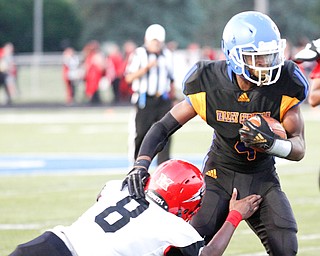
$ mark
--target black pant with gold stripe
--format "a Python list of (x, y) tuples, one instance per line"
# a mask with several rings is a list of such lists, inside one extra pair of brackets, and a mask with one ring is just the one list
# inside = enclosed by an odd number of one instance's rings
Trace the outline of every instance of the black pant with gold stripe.
[(248, 219), (247, 223), (260, 239), (266, 250), (269, 255), (279, 255), (283, 256), (288, 255), (296, 255), (298, 250), (297, 235), (297, 225), (289, 202), (285, 194), (281, 189), (278, 176), (274, 167), (255, 173), (243, 173), (235, 172), (214, 164), (211, 160), (207, 161), (204, 170), (206, 185), (206, 191), (202, 205), (199, 211), (193, 218), (191, 223), (205, 239), (206, 243), (209, 242), (216, 232), (220, 229), (224, 222), (229, 211), (229, 202), (233, 188), (237, 188), (239, 200), (251, 194), (258, 194), (262, 196), (263, 200), (257, 212)]

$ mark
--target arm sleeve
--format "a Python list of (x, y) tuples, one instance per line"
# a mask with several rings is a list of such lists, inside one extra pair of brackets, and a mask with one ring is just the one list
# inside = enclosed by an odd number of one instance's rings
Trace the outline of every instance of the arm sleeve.
[(155, 156), (155, 155), (163, 149), (167, 142), (169, 137), (182, 126), (171, 114), (169, 111), (162, 119), (154, 124), (150, 129), (146, 135), (142, 143), (138, 156), (149, 156), (152, 160)]

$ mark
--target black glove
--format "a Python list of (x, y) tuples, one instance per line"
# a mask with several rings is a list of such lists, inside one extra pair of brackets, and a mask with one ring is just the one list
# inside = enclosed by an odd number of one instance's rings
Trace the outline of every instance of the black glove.
[(281, 139), (279, 135), (275, 134), (270, 128), (268, 124), (264, 118), (259, 114), (257, 114), (261, 121), (261, 126), (258, 127), (252, 123), (250, 121), (246, 120), (243, 125), (244, 125), (240, 130), (239, 128), (240, 140), (244, 143), (246, 147), (249, 147), (259, 149), (262, 151), (267, 152), (273, 145), (275, 140), (277, 139)]
[(145, 193), (144, 188), (150, 176), (150, 175), (147, 169), (149, 167), (150, 161), (147, 161), (149, 162), (145, 164), (148, 166), (144, 166), (140, 163), (148, 160), (142, 160), (144, 161), (139, 161), (135, 163), (133, 168), (127, 175), (122, 184), (122, 190), (127, 184), (128, 188), (129, 194), (137, 199), (145, 197)]

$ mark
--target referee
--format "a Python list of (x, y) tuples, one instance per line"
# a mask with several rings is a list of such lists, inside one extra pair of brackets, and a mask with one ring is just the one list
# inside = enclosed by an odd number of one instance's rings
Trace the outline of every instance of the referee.
[[(160, 24), (153, 24), (146, 29), (144, 41), (144, 45), (136, 49), (129, 60), (126, 70), (125, 79), (127, 83), (131, 83), (133, 92), (131, 102), (135, 105), (134, 120), (129, 128), (129, 153), (131, 160), (135, 160), (138, 154), (143, 138), (152, 125), (159, 120), (171, 109), (173, 100), (175, 98), (174, 87), (173, 64), (173, 58), (172, 53), (169, 49), (165, 48), (165, 30)], [(158, 154), (157, 163), (158, 164), (170, 159), (170, 139), (165, 148)]]

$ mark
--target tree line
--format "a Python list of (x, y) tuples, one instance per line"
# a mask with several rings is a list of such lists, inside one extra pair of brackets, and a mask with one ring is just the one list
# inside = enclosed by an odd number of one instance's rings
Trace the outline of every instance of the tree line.
[[(90, 40), (96, 40), (102, 42), (110, 41), (120, 44), (130, 39), (139, 44), (143, 44), (143, 35), (146, 27), (153, 23), (159, 23), (167, 29), (167, 41), (176, 41), (179, 47), (183, 48), (193, 42), (214, 47), (220, 47), (221, 34), (226, 23), (233, 15), (239, 12), (254, 9), (254, 0), (230, 0), (226, 1), (220, 0), (43, 0), (43, 50), (47, 52), (62, 51), (67, 45), (79, 50)], [(297, 0), (285, 0), (279, 1), (269, 0), (269, 14), (278, 25), (283, 37), (288, 39), (292, 44), (297, 45), (303, 39), (314, 39), (319, 38), (320, 21), (318, 17), (320, 10), (320, 1), (316, 0), (301, 1)], [(0, 47), (7, 42), (13, 43), (17, 52), (33, 52), (33, 30), (34, 0), (18, 0), (12, 1), (0, 0)]]

